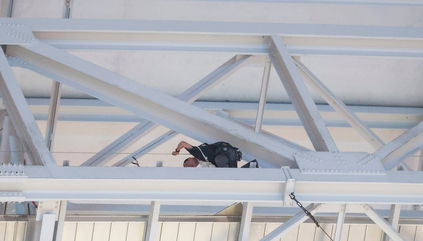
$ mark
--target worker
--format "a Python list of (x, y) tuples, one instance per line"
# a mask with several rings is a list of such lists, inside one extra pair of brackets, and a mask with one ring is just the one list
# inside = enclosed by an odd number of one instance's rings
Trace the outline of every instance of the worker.
[[(184, 162), (183, 167), (208, 167), (206, 168), (214, 167), (222, 167), (237, 168), (237, 162), (241, 160), (242, 154), (237, 148), (233, 146), (226, 142), (218, 142), (211, 144), (204, 143), (198, 146), (194, 146), (184, 141), (181, 141), (176, 148), (172, 153), (172, 155), (178, 155), (182, 149), (186, 149), (194, 157), (187, 158)], [(258, 164), (256, 160), (254, 160), (241, 167), (244, 168), (257, 168)]]

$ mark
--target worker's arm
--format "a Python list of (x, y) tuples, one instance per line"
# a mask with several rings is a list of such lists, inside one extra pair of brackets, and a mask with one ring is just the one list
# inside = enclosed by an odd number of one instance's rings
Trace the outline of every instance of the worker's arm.
[(188, 143), (184, 141), (181, 141), (176, 148), (172, 153), (172, 155), (178, 155), (181, 149), (185, 148), (186, 149), (190, 149), (194, 147)]

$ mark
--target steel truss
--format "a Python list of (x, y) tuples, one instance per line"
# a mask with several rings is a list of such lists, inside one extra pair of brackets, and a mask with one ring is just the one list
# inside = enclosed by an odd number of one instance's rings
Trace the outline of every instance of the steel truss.
[[(301, 62), (293, 59), (293, 55), (309, 54), (354, 55), (423, 58), (423, 51), (419, 46), (423, 40), (423, 29), (419, 27), (394, 27), (285, 24), (261, 24), (111, 20), (0, 19), (0, 44), (7, 46), (7, 51), (0, 53), (0, 91), (6, 110), (1, 112), (3, 131), (0, 149), (6, 152), (22, 144), (26, 157), (8, 156), (9, 165), (0, 166), (0, 199), (4, 201), (39, 201), (36, 221), (32, 226), (35, 239), (52, 240), (55, 228), (58, 240), (62, 232), (67, 201), (92, 202), (138, 203), (149, 202), (151, 206), (147, 235), (148, 240), (154, 240), (157, 234), (157, 225), (161, 204), (229, 204), (243, 201), (243, 213), (239, 241), (247, 239), (254, 207), (279, 206), (290, 206), (289, 193), (295, 192), (298, 198), (309, 205), (309, 211), (315, 213), (328, 208), (328, 203), (333, 204), (339, 213), (338, 224), (342, 224), (346, 213), (353, 211), (363, 213), (380, 226), (392, 240), (404, 240), (393, 227), (368, 204), (423, 205), (423, 172), (391, 171), (411, 154), (423, 147), (423, 121), (386, 145), (362, 122)], [(175, 133), (181, 133), (204, 142), (225, 140), (239, 147), (248, 154), (273, 167), (285, 167), (280, 169), (239, 170), (235, 169), (201, 170), (170, 168), (76, 167), (57, 167), (49, 151), (52, 144), (60, 94), (60, 85), (53, 88), (46, 145), (8, 63), (27, 68), (91, 95), (105, 102), (129, 111), (148, 120), (125, 135), (134, 137), (127, 143), (119, 140), (83, 165), (99, 165), (105, 162), (116, 148), (123, 148), (158, 124), (173, 130), (139, 150), (140, 155), (153, 146), (161, 144)], [(72, 55), (62, 50), (69, 48), (144, 49), (151, 50), (214, 51), (235, 53), (234, 57), (176, 98), (165, 94)], [(255, 128), (208, 112), (191, 104), (205, 91), (256, 56), (249, 55), (264, 55), (265, 67), (258, 114)], [(312, 151), (279, 137), (272, 135), (261, 130), (268, 75), (270, 65), (269, 58), (286, 89), (316, 151)], [(345, 153), (339, 152), (306, 87), (299, 71), (306, 74), (309, 85), (318, 90), (324, 97), (376, 150), (372, 153)], [(261, 240), (275, 240), (292, 227), (306, 220), (304, 213), (299, 213)], [(339, 240), (342, 229), (337, 229), (334, 239)], [(115, 166), (128, 164), (125, 158)], [(22, 165), (22, 158), (27, 163), (41, 166)], [(398, 205), (393, 216), (398, 220)], [(316, 38), (320, 40), (321, 45), (312, 43)], [(296, 46), (297, 41), (310, 45)], [(408, 48), (398, 46), (418, 46)]]

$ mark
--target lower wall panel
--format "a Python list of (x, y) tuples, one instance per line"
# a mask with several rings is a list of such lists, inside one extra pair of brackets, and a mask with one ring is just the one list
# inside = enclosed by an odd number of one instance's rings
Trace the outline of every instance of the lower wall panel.
[[(63, 237), (63, 241), (144, 241), (145, 232), (146, 226), (146, 222), (66, 222), (64, 228)], [(239, 227), (239, 223), (233, 222), (161, 222), (159, 229), (159, 239), (156, 241), (237, 241)], [(383, 232), (374, 224), (347, 224), (343, 226), (342, 241), (383, 241)], [(330, 241), (320, 229), (316, 228), (314, 224), (310, 223), (304, 223), (285, 234), (278, 240), (283, 241)], [(0, 224), (0, 241), (24, 241), (26, 231), (27, 223), (23, 221), (2, 221)], [(249, 241), (258, 241), (279, 226), (282, 223), (268, 223), (258, 222), (251, 225)], [(423, 225), (400, 225), (400, 233), (403, 238), (408, 241), (423, 241)], [(322, 224), (322, 228), (330, 235), (334, 237), (336, 226), (335, 224)]]

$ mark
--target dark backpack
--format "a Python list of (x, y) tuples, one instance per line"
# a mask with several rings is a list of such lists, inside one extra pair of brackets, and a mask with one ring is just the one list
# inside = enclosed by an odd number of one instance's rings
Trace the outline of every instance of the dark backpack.
[(218, 142), (214, 144), (216, 148), (215, 151), (215, 157), (214, 161), (215, 161), (217, 167), (237, 167), (237, 162), (241, 160), (242, 156), (242, 153), (235, 147), (226, 142)]

